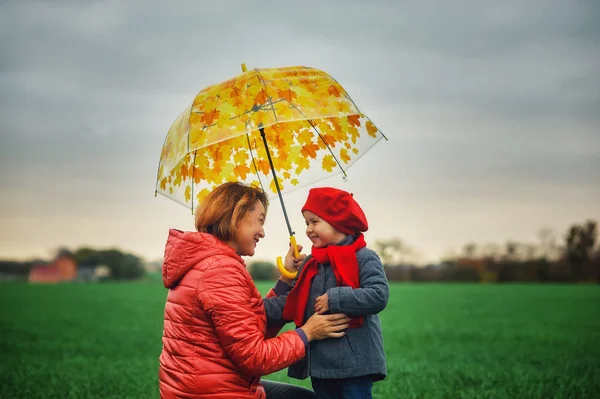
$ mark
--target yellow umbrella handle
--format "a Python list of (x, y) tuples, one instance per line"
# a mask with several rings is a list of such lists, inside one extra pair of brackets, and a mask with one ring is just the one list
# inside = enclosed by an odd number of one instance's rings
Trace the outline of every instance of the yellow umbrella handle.
[[(277, 266), (279, 270), (284, 277), (292, 279), (296, 278), (296, 277), (298, 273), (297, 271), (293, 273), (288, 271), (285, 267), (281, 256), (277, 258)], [(290, 235), (290, 242), (293, 247), (294, 251), (294, 257), (297, 258), (300, 256), (297, 246), (296, 240), (294, 235)]]

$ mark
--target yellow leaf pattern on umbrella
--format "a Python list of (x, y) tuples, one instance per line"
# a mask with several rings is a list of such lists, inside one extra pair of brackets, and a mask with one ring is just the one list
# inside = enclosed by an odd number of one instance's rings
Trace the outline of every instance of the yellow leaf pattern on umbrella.
[(349, 163), (351, 159), (350, 155), (348, 153), (347, 148), (346, 150), (345, 148), (340, 151), (340, 156), (341, 160), (345, 163)]
[(247, 166), (245, 164), (241, 164), (234, 167), (234, 174), (236, 178), (239, 178), (239, 180), (246, 180), (247, 174), (251, 173), (251, 169)]
[(378, 137), (377, 136), (376, 134), (378, 130), (375, 126), (371, 121), (367, 121), (366, 127), (369, 135), (370, 136), (374, 138)]
[(263, 187), (272, 196), (277, 193), (260, 130), (263, 129), (281, 191), (290, 190), (345, 171), (366, 151), (384, 137), (371, 121), (360, 112), (348, 94), (338, 82), (325, 72), (310, 67), (287, 67), (280, 68), (250, 70), (232, 79), (207, 87), (199, 92), (193, 101), (177, 118), (169, 130), (161, 152), (157, 182), (157, 191), (193, 209), (216, 186), (227, 181), (241, 181)]
[(301, 174), (303, 170), (307, 170), (308, 169), (310, 165), (310, 161), (306, 158), (302, 157), (299, 157), (295, 162), (297, 165), (295, 172), (298, 176), (299, 175)]
[[(276, 184), (274, 179), (272, 179), (270, 184), (269, 187), (271, 191), (276, 193), (277, 191)], [(282, 190), (284, 190), (284, 186), (280, 183), (279, 184), (279, 188)]]
[(198, 167), (194, 167), (193, 178), (195, 184), (199, 184), (204, 178), (205, 174), (203, 169)]
[(322, 164), (322, 168), (327, 171), (330, 172), (334, 169), (333, 168), (337, 166), (337, 163), (336, 163), (331, 155), (326, 155), (323, 159)]

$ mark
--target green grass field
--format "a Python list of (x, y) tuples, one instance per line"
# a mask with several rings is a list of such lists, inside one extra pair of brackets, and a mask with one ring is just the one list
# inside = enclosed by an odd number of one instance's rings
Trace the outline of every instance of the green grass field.
[[(382, 315), (389, 378), (374, 385), (375, 398), (600, 398), (600, 286), (394, 284), (388, 306)], [(157, 373), (161, 342), (163, 307), (167, 291), (159, 285), (147, 283), (81, 284), (48, 286), (19, 284), (0, 284), (0, 398), (158, 398)], [(308, 381), (291, 380), (281, 371), (266, 378), (309, 386)], [(264, 293), (270, 285), (262, 283), (260, 287)]]

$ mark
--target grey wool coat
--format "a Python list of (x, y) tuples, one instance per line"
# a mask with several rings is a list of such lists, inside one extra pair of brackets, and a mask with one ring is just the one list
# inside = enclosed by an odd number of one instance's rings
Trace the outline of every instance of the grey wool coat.
[[(329, 313), (341, 313), (364, 316), (364, 324), (360, 327), (348, 329), (344, 337), (310, 342), (305, 358), (289, 367), (288, 374), (292, 378), (303, 379), (310, 377), (329, 379), (340, 379), (370, 375), (375, 381), (385, 378), (387, 373), (381, 324), (378, 314), (386, 307), (389, 296), (389, 287), (382, 263), (378, 255), (372, 250), (365, 247), (356, 252), (359, 267), (360, 287), (356, 289), (346, 286), (336, 287), (336, 279), (330, 264), (318, 264), (318, 273), (312, 280), (308, 302), (304, 317), (304, 322), (313, 315), (316, 298), (328, 292), (329, 300)], [(278, 324), (290, 322), (282, 318), (282, 313), (289, 291), (265, 302), (268, 324)], [(337, 245), (349, 245), (356, 239), (352, 236), (348, 236)], [(311, 258), (309, 254), (302, 266)]]

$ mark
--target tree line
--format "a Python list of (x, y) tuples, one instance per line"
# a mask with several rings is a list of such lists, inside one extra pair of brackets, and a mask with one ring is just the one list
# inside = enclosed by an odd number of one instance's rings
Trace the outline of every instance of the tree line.
[[(71, 257), (75, 262), (78, 268), (84, 267), (91, 268), (101, 266), (105, 266), (111, 271), (108, 280), (132, 280), (144, 277), (146, 273), (143, 259), (133, 254), (115, 248), (105, 249), (97, 249), (85, 246), (72, 251), (65, 248), (59, 248), (56, 253), (53, 259), (60, 257)], [(13, 275), (15, 280), (27, 280), (30, 270), (35, 266), (51, 263), (43, 259), (34, 259), (25, 261), (0, 260), (0, 273)]]
[(524, 243), (509, 241), (503, 245), (467, 243), (459, 254), (453, 253), (448, 255), (438, 264), (422, 267), (416, 266), (411, 262), (415, 257), (415, 251), (397, 238), (377, 241), (376, 247), (385, 265), (386, 273), (390, 281), (462, 281), (485, 282), (577, 282), (600, 283), (600, 249), (597, 238), (597, 223), (593, 219), (581, 223), (572, 225), (561, 238), (549, 229), (542, 229), (538, 234), (538, 243)]
[[(524, 243), (509, 241), (502, 245), (490, 243), (482, 244), (471, 242), (464, 245), (460, 253), (451, 253), (438, 263), (422, 266), (417, 264), (418, 252), (398, 238), (393, 238), (376, 241), (373, 247), (381, 257), (387, 277), (391, 281), (442, 281), (499, 282), (600, 282), (600, 249), (597, 236), (597, 221), (589, 220), (582, 223), (572, 225), (561, 237), (549, 229), (539, 230), (537, 243)], [(61, 247), (56, 252), (56, 256), (71, 256), (79, 267), (106, 266), (110, 271), (110, 280), (132, 280), (144, 277), (146, 273), (143, 259), (133, 254), (116, 249), (97, 249), (85, 246), (72, 251)], [(17, 276), (16, 280), (26, 280), (30, 270), (36, 265), (43, 264), (45, 260), (35, 259), (27, 261), (0, 260), (0, 274), (10, 274)], [(249, 263), (249, 271), (255, 280), (274, 280), (280, 275), (274, 264), (267, 261), (255, 261)]]

